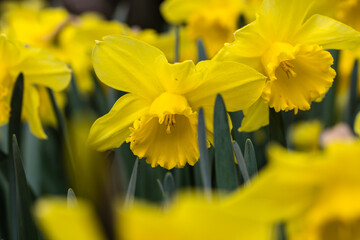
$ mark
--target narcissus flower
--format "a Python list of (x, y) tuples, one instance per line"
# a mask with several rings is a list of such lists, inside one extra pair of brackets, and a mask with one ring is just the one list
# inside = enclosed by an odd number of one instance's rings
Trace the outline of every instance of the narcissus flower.
[(316, 15), (306, 18), (308, 12), (313, 1), (309, 0), (300, 1), (294, 0), (265, 0), (262, 5), (255, 21), (236, 31), (235, 36), (236, 40), (232, 43), (226, 45), (214, 59), (219, 60), (230, 60), (248, 64), (269, 77), (261, 97), (255, 105), (244, 111), (245, 117), (240, 130), (251, 131), (268, 124), (268, 107), (273, 108), (277, 111), (285, 111), (294, 110), (295, 114), (299, 110), (309, 110), (311, 102), (324, 96), (331, 85), (335, 76), (335, 72), (331, 67), (333, 60), (332, 55), (323, 49), (340, 49), (356, 47), (360, 41), (360, 33), (345, 24), (324, 16)]
[(212, 140), (213, 107), (216, 95), (221, 92), (229, 111), (236, 111), (250, 106), (261, 94), (265, 81), (265, 77), (247, 66), (233, 62), (223, 62), (203, 61), (196, 65), (191, 61), (174, 64), (169, 64), (164, 55), (160, 50), (136, 39), (123, 36), (106, 36), (103, 41), (98, 42), (93, 52), (93, 63), (96, 74), (102, 82), (114, 88), (128, 93), (119, 99), (114, 105), (110, 112), (96, 121), (91, 128), (89, 136), (89, 143), (100, 151), (118, 147), (125, 141), (130, 142), (130, 147), (134, 154), (144, 159), (154, 167), (158, 165), (170, 169), (174, 167), (182, 167), (187, 163), (194, 165), (199, 156), (197, 141), (197, 109), (203, 106), (207, 125), (208, 137)]
[(7, 33), (8, 37), (29, 45), (35, 47), (40, 47), (49, 51), (61, 60), (69, 64), (73, 70), (76, 83), (79, 89), (83, 93), (88, 94), (93, 91), (94, 83), (92, 74), (91, 53), (94, 45), (94, 40), (98, 39), (110, 34), (124, 34), (127, 28), (121, 23), (114, 21), (107, 21), (100, 16), (94, 13), (86, 13), (79, 16), (73, 16), (64, 9), (60, 8), (50, 8), (36, 9), (23, 7), (11, 9), (3, 18), (3, 27), (2, 31)]
[(21, 7), (15, 7), (6, 12), (2, 18), (2, 27), (1, 32), (6, 33), (10, 40), (16, 40), (33, 47), (45, 48), (53, 53), (60, 53), (62, 52), (57, 50), (56, 43), (58, 35), (63, 28), (69, 23), (70, 17), (69, 13), (65, 9), (59, 8), (50, 8), (40, 9), (23, 6)]
[(1, 69), (2, 69), (0, 77), (0, 124), (4, 124), (8, 121), (10, 108), (10, 100), (12, 91), (16, 78), (20, 73), (24, 73), (24, 92), (23, 109), (22, 114), (29, 123), (31, 132), (39, 138), (46, 138), (46, 135), (42, 127), (39, 114), (40, 99), (37, 87), (48, 87), (57, 91), (63, 90), (69, 84), (71, 72), (67, 65), (57, 60), (50, 54), (39, 49), (27, 47), (21, 44), (10, 41), (2, 34), (0, 37), (0, 49)]
[(233, 40), (233, 33), (237, 27), (237, 23), (242, 7), (242, 1), (234, 0), (166, 0), (161, 6), (161, 11), (165, 19), (169, 22), (175, 24), (187, 23), (187, 33), (191, 39), (195, 40), (200, 37), (204, 42), (208, 56), (211, 57), (222, 47), (224, 43), (229, 42)]
[(360, 205), (358, 201), (360, 194), (360, 178), (358, 172), (360, 165), (358, 157), (360, 153), (360, 141), (354, 141), (348, 144), (338, 143), (327, 146), (323, 151), (307, 152), (293, 152), (278, 146), (271, 146), (269, 150), (269, 163), (263, 171), (252, 182), (250, 186), (238, 192), (229, 200), (229, 204), (234, 206), (234, 211), (240, 210), (242, 204), (247, 203), (247, 209), (242, 212), (243, 217), (253, 216), (261, 221), (277, 223), (282, 222), (286, 227), (287, 239), (294, 240), (300, 239), (305, 240), (343, 240), (358, 239), (360, 232), (359, 224), (360, 214)]

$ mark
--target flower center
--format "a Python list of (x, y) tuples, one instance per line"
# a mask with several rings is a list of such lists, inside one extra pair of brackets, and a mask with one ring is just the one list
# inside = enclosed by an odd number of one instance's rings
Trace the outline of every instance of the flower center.
[(280, 63), (280, 66), (282, 69), (286, 74), (289, 79), (291, 77), (289, 76), (296, 77), (296, 74), (294, 70), (294, 65), (292, 64), (288, 61), (284, 61)]
[(175, 127), (175, 123), (176, 123), (175, 119), (175, 115), (173, 114), (166, 114), (164, 120), (164, 122), (166, 126), (166, 133), (169, 134), (171, 133), (171, 128), (174, 127)]

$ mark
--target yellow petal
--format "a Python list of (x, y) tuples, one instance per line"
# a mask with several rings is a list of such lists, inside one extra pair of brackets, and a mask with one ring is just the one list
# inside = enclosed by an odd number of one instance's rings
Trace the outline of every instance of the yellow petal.
[[(266, 49), (268, 45), (268, 40), (266, 36), (262, 36), (262, 30), (259, 25), (258, 21), (254, 21), (256, 22), (251, 23), (240, 29), (235, 32), (235, 39), (237, 40), (230, 44), (226, 44), (222, 51), (226, 51), (237, 56), (246, 57), (256, 57), (261, 56)], [(217, 55), (227, 55), (221, 52)]]
[[(214, 125), (214, 107), (212, 106), (204, 108), (203, 109), (204, 113), (204, 117), (206, 130), (206, 136), (209, 141), (213, 146), (214, 144), (214, 133), (213, 129)], [(228, 122), (231, 124), (231, 121)]]
[[(140, 240), (144, 239), (151, 240), (168, 240), (170, 235), (172, 240), (192, 240), (205, 239), (209, 240), (228, 239), (268, 240), (270, 236), (272, 228), (272, 224), (265, 224), (247, 219), (242, 217), (241, 211), (236, 211), (230, 208), (225, 208), (222, 206), (223, 202), (218, 200), (209, 201), (203, 197), (195, 194), (183, 194), (176, 198), (172, 206), (163, 211), (156, 206), (148, 204), (135, 203), (133, 208), (125, 210), (120, 216), (118, 228), (123, 230), (123, 239), (132, 240)], [(139, 225), (143, 227), (141, 232), (138, 230)], [(246, 208), (246, 203), (241, 207)]]
[(161, 5), (160, 9), (163, 16), (168, 22), (176, 24), (181, 24), (181, 23), (186, 21), (192, 14), (202, 8), (208, 4), (208, 0), (165, 0)]
[(0, 59), (3, 65), (10, 67), (14, 66), (19, 63), (22, 59), (23, 58), (23, 54), (20, 50), (19, 44), (13, 42), (8, 40), (8, 39), (5, 35), (1, 34), (0, 37)]
[(221, 94), (223, 97), (228, 111), (238, 111), (249, 107), (258, 99), (262, 92), (265, 83), (266, 77), (248, 66), (234, 62), (226, 62), (204, 61), (198, 64), (197, 67), (198, 71), (206, 71), (205, 75), (198, 86), (191, 91), (185, 94), (194, 110), (196, 110), (201, 107), (213, 106), (217, 94)]
[(197, 81), (194, 78), (197, 73), (196, 72), (195, 64), (190, 60), (179, 63), (162, 65), (156, 70), (158, 77), (160, 80), (166, 91), (178, 94), (182, 94), (186, 93), (189, 89), (193, 89), (197, 85)]
[(306, 21), (302, 27), (294, 38), (295, 43), (308, 44), (317, 44), (321, 46), (326, 49), (349, 49), (354, 48), (359, 46), (360, 42), (360, 33), (356, 31), (352, 28), (342, 23), (328, 17), (323, 16), (319, 15), (314, 15)]
[(281, 0), (265, 0), (262, 5), (258, 13), (258, 18), (257, 20), (261, 26), (261, 28), (264, 33), (264, 37), (273, 40), (283, 41), (287, 41), (300, 28), (306, 16), (308, 11), (312, 4), (314, 0), (289, 0), (285, 1)]
[(24, 80), (28, 83), (35, 84), (51, 88), (56, 91), (60, 91), (66, 88), (70, 82), (71, 78), (71, 71), (69, 67), (64, 63), (58, 60), (52, 55), (44, 50), (33, 48), (25, 48), (24, 46), (23, 50), (25, 53), (24, 60), (11, 70), (17, 73), (22, 72), (24, 75)]
[(25, 118), (29, 123), (30, 129), (33, 134), (38, 137), (42, 139), (48, 138), (47, 137), (41, 123), (39, 111), (40, 101), (40, 99), (38, 91), (35, 86), (34, 86), (30, 84), (25, 84), (24, 89), (23, 110), (22, 114), (26, 117)]
[(34, 213), (38, 224), (47, 239), (52, 240), (87, 239), (85, 240), (104, 240), (105, 238), (101, 229), (100, 224), (97, 220), (94, 210), (85, 202), (78, 199), (76, 203), (69, 206), (66, 199), (58, 198), (48, 198), (39, 200), (36, 204)]
[(92, 56), (94, 68), (97, 75), (102, 82), (111, 87), (126, 92), (130, 92), (147, 99), (152, 100), (162, 92), (163, 88), (157, 76), (155, 70), (164, 65), (168, 64), (165, 56), (160, 50), (143, 42), (129, 37), (117, 35), (112, 35), (104, 37), (103, 41), (98, 42), (93, 51), (93, 56)]
[(140, 98), (133, 94), (127, 94), (118, 99), (112, 108), (109, 113), (100, 118), (96, 120), (92, 126), (90, 131), (88, 140), (89, 144), (98, 150), (102, 151), (118, 147), (123, 143), (130, 134), (130, 130), (129, 127), (132, 126), (133, 122), (138, 119), (144, 114), (148, 111), (150, 105), (144, 100)]
[(244, 117), (241, 123), (241, 127), (237, 130), (239, 131), (244, 132), (251, 132), (260, 129), (260, 128), (269, 124), (269, 108), (268, 104), (264, 102), (263, 98), (259, 98), (252, 106), (247, 109), (243, 110), (244, 116)]

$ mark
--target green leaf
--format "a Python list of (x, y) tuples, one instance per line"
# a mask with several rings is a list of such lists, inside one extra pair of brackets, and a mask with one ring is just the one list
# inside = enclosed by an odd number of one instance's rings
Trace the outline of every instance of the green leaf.
[(246, 184), (247, 183), (250, 181), (250, 177), (248, 171), (243, 155), (239, 146), (237, 142), (235, 141), (233, 141), (233, 147), (234, 151), (238, 164), (239, 169)]
[(5, 161), (7, 158), (7, 154), (6, 154), (2, 151), (0, 149), (0, 162)]
[[(50, 98), (51, 104), (55, 113), (56, 118), (58, 123), (58, 129), (63, 139), (65, 146), (65, 150), (66, 156), (69, 160), (70, 164), (70, 171), (67, 172), (68, 176), (69, 174), (71, 179), (75, 181), (75, 164), (73, 156), (70, 145), (68, 133), (65, 119), (56, 101), (55, 96), (52, 90), (53, 89), (47, 88), (48, 93)], [(63, 166), (66, 166), (66, 163), (64, 162)]]
[(206, 190), (210, 190), (211, 188), (211, 170), (209, 157), (207, 145), (207, 141), (205, 124), (204, 113), (202, 108), (200, 108), (198, 114), (198, 141), (200, 156), (199, 163), (201, 176), (202, 178), (203, 185)]
[(217, 95), (215, 103), (214, 118), (214, 130), (215, 164), (215, 168), (216, 182), (219, 189), (231, 191), (236, 189), (238, 187), (238, 183), (237, 174), (235, 168), (235, 164), (233, 154), (232, 145), (229, 126), (228, 121), (228, 116), (225, 107), (223, 99), (221, 95)]
[(284, 125), (283, 121), (282, 112), (276, 112), (274, 108), (269, 108), (269, 140), (272, 141), (276, 142), (280, 144), (285, 147), (287, 146), (286, 141)]
[(9, 173), (10, 179), (9, 183), (10, 191), (10, 205), (11, 213), (10, 215), (12, 239), (38, 239), (38, 233), (33, 219), (31, 214), (32, 198), (22, 163), (21, 156), (16, 137), (17, 136), (13, 135), (12, 147), (11, 156), (9, 167)]
[[(10, 222), (9, 215), (10, 206), (9, 205), (9, 195), (8, 197), (9, 189), (9, 184), (7, 180), (3, 174), (1, 170), (0, 172), (0, 209), (2, 209), (3, 210), (1, 215), (0, 216), (0, 239), (9, 239), (9, 227), (10, 227), (8, 223)], [(3, 167), (3, 165), (0, 166), (1, 167)]]
[(105, 95), (99, 83), (99, 81), (95, 73), (94, 72), (92, 73), (94, 86), (93, 96), (92, 96), (93, 98), (96, 110), (99, 115), (102, 116), (109, 112), (110, 108), (109, 108), (107, 100)]
[(165, 201), (166, 197), (166, 196), (162, 182), (161, 183), (160, 179), (157, 179), (157, 183), (161, 192), (164, 199)]
[[(326, 128), (328, 128), (334, 125), (336, 121), (337, 117), (337, 115), (335, 111), (336, 107), (335, 108), (336, 88), (338, 79), (337, 75), (334, 80), (333, 84), (327, 92), (321, 104), (322, 109), (322, 117), (325, 129)], [(329, 50), (333, 57), (334, 61), (332, 68), (337, 72), (338, 65), (339, 59), (339, 50)]]
[(172, 197), (176, 190), (176, 188), (174, 178), (171, 172), (167, 172), (164, 177), (164, 181), (163, 188), (165, 194), (165, 198), (167, 202), (169, 202), (171, 197)]
[(256, 157), (253, 145), (251, 140), (249, 139), (247, 139), (245, 145), (244, 157), (247, 168), (250, 178), (256, 175), (258, 171)]
[(69, 188), (67, 194), (67, 202), (68, 206), (76, 206), (78, 203), (76, 195), (73, 190), (74, 189)]
[(24, 77), (22, 73), (20, 73), (17, 78), (13, 89), (10, 106), (11, 107), (10, 114), (9, 124), (8, 135), (8, 144), (9, 150), (11, 147), (12, 139), (14, 134), (16, 135), (18, 139), (20, 139), (21, 125), (21, 116), (23, 100), (24, 84)]
[(135, 193), (137, 177), (138, 168), (139, 164), (139, 158), (137, 157), (135, 161), (132, 173), (130, 179), (126, 195), (125, 202), (125, 206), (130, 206), (133, 204)]
[(203, 61), (204, 60), (208, 60), (208, 58), (204, 44), (201, 38), (198, 38), (197, 41), (197, 62)]
[(70, 110), (71, 113), (75, 113), (84, 109), (85, 105), (83, 100), (80, 94), (77, 86), (76, 83), (74, 74), (72, 74), (71, 79), (69, 90), (67, 92), (67, 97), (68, 103)]

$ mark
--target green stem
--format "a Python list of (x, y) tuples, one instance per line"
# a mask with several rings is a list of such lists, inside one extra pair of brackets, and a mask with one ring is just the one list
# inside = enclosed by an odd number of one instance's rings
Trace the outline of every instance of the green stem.
[(282, 112), (276, 112), (274, 108), (269, 108), (269, 141), (272, 142), (276, 142), (280, 144), (285, 147), (287, 147), (286, 141), (286, 137), (285, 132), (283, 119), (282, 114)]

